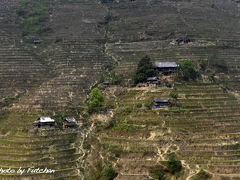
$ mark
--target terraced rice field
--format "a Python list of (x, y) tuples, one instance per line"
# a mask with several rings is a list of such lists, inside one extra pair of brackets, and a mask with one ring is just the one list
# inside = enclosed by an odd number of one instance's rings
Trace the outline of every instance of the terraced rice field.
[[(16, 173), (0, 173), (0, 179), (7, 179), (5, 180), (16, 179), (81, 179), (81, 174), (80, 170), (81, 164), (81, 159), (85, 154), (81, 149), (83, 141), (83, 135), (77, 130), (58, 130), (49, 128), (40, 130), (38, 129), (34, 129), (31, 124), (40, 114), (22, 113), (15, 113), (11, 112), (4, 120), (1, 120), (0, 127), (1, 132), (0, 139), (0, 168), (5, 169), (11, 168)], [(52, 170), (56, 171), (53, 173), (48, 173), (28, 172), (28, 168), (36, 169), (38, 168)], [(26, 171), (21, 174), (18, 173), (19, 168)]]
[[(231, 177), (240, 178), (239, 169), (239, 138), (240, 132), (239, 119), (240, 115), (239, 102), (235, 97), (225, 92), (217, 84), (196, 83), (194, 84), (183, 84), (176, 85), (176, 90), (179, 95), (178, 103), (182, 107), (174, 107), (166, 109), (154, 110), (150, 110), (145, 107), (137, 108), (135, 104), (140, 103), (144, 104), (148, 100), (157, 97), (169, 98), (169, 93), (174, 89), (160, 88), (154, 88), (146, 90), (140, 88), (137, 90), (130, 89), (126, 94), (122, 95), (115, 101), (115, 105), (121, 109), (120, 112), (116, 112), (114, 119), (117, 123), (111, 128), (103, 131), (99, 136), (99, 141), (101, 145), (107, 149), (108, 155), (104, 155), (109, 159), (112, 159), (119, 174), (118, 179), (147, 179), (153, 176), (149, 171), (150, 168), (163, 163), (167, 160), (167, 155), (171, 152), (175, 152), (182, 163), (185, 171), (181, 176), (182, 179), (190, 178), (199, 171), (203, 169), (212, 174), (215, 180), (221, 177)], [(127, 107), (131, 108), (130, 113), (123, 110)]]

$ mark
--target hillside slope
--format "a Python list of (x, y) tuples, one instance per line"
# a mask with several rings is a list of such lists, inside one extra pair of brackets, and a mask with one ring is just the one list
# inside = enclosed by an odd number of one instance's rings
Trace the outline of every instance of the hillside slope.
[[(52, 32), (34, 36), (41, 40), (41, 44), (33, 44), (31, 36), (23, 37), (18, 15), (16, 11), (23, 5), (21, 0), (0, 1), (0, 110), (4, 109), (7, 114), (1, 113), (0, 122), (0, 167), (17, 169), (21, 167), (27, 168), (33, 166), (53, 168), (58, 171), (54, 174), (26, 174), (22, 177), (18, 174), (1, 174), (0, 179), (81, 179), (84, 175), (89, 180), (96, 170), (95, 166), (100, 160), (111, 162), (118, 174), (117, 179), (149, 179), (154, 177), (150, 169), (165, 163), (170, 152), (175, 152), (183, 164), (184, 170), (180, 177), (188, 180), (202, 169), (210, 173), (214, 179), (239, 179), (239, 101), (228, 90), (240, 91), (240, 58), (240, 41), (239, 0), (214, 0), (210, 1), (194, 0), (122, 0), (104, 3), (99, 0), (52, 0), (47, 23)], [(176, 90), (180, 94), (179, 103), (183, 105), (182, 109), (169, 109), (165, 111), (152, 111), (143, 107), (137, 109), (137, 103), (150, 99), (156, 96), (167, 97), (172, 89), (164, 88), (146, 90), (138, 89), (129, 89), (121, 94), (105, 94), (108, 103), (115, 108), (108, 118), (117, 123), (108, 125), (102, 129), (93, 133), (86, 145), (87, 134), (95, 128), (89, 125), (77, 130), (54, 130), (50, 129), (43, 131), (32, 130), (32, 122), (40, 116), (78, 106), (83, 104), (90, 90), (100, 80), (100, 75), (112, 69), (126, 78), (130, 79), (136, 68), (138, 61), (147, 54), (154, 60), (180, 62), (187, 58), (197, 63), (203, 60), (223, 59), (227, 62), (228, 72), (218, 74), (220, 84), (210, 84), (202, 83), (177, 85)], [(183, 36), (188, 36), (192, 43), (177, 45), (175, 40)], [(98, 125), (99, 121), (98, 114), (93, 122)], [(167, 173), (168, 178), (173, 177)]]

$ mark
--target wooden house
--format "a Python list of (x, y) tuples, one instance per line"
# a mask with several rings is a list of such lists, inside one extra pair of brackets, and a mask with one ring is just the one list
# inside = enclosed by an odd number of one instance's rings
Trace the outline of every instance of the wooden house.
[(77, 127), (77, 122), (75, 118), (71, 117), (68, 117), (64, 119), (63, 126), (66, 128), (72, 128)]
[(168, 99), (163, 99), (155, 98), (152, 103), (152, 105), (151, 103), (152, 109), (167, 108), (171, 105), (171, 104)]
[(160, 84), (160, 81), (158, 77), (149, 77), (148, 76), (147, 81), (148, 86), (156, 86)]
[(178, 66), (176, 62), (155, 62), (154, 66), (155, 68), (160, 74), (167, 75), (174, 73), (175, 73)]
[(176, 40), (176, 42), (179, 44), (177, 45), (182, 44), (186, 44), (190, 42), (191, 42), (190, 38), (189, 38), (186, 36), (182, 37), (181, 37)]

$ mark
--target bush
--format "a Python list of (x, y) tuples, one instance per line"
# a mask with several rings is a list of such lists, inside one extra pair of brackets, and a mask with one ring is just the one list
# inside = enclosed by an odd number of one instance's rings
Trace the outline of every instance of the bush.
[(148, 109), (151, 109), (152, 100), (150, 99), (149, 99), (144, 102), (144, 106)]
[(109, 83), (114, 85), (118, 85), (122, 83), (123, 79), (122, 75), (120, 75), (114, 72), (110, 72), (110, 73), (103, 75), (100, 77), (100, 83), (104, 82), (105, 81), (109, 81)]
[(134, 126), (130, 125), (129, 125), (127, 120), (123, 120), (119, 122), (114, 125), (113, 129), (121, 132), (135, 132), (136, 130), (136, 128)]
[(63, 122), (66, 117), (66, 114), (63, 112), (58, 112), (51, 118), (55, 119), (55, 121), (57, 125), (57, 126), (61, 128), (63, 126)]
[(164, 170), (162, 166), (154, 166), (156, 167), (151, 167), (150, 172), (153, 176), (155, 179), (160, 180), (165, 180), (164, 174)]
[(103, 169), (102, 172), (103, 180), (112, 180), (118, 175), (112, 167), (112, 165), (111, 164), (107, 164)]
[(141, 108), (142, 107), (142, 103), (138, 102), (140, 103), (137, 103), (136, 106), (137, 108)]
[(139, 61), (136, 73), (133, 77), (133, 80), (135, 84), (146, 81), (148, 77), (151, 77), (156, 75), (156, 71), (155, 71), (150, 58), (149, 56), (146, 56), (144, 57)]
[(201, 169), (199, 173), (194, 176), (193, 176), (191, 180), (206, 180), (211, 179), (211, 175)]
[(174, 91), (173, 90), (170, 94), (171, 97), (175, 100), (179, 99), (178, 98), (178, 93)]
[(190, 61), (189, 60), (185, 60), (179, 67), (177, 73), (179, 78), (184, 80), (187, 81), (192, 80), (196, 80), (199, 76), (199, 74), (195, 68), (195, 65)]
[(176, 159), (176, 156), (173, 152), (171, 155), (170, 153), (169, 160), (167, 162), (167, 168), (170, 173), (174, 175), (175, 174), (181, 171), (182, 167), (181, 161), (180, 161)]
[(90, 96), (88, 102), (87, 101), (89, 108), (89, 112), (95, 112), (99, 111), (102, 106), (104, 101), (104, 97), (98, 88), (95, 88), (91, 91)]
[(127, 105), (123, 111), (124, 114), (127, 115), (131, 113), (132, 111), (132, 109), (128, 106)]
[(19, 24), (23, 32), (23, 35), (34, 34), (40, 34), (44, 32), (48, 31), (49, 28), (45, 27), (47, 22), (49, 18), (49, 8), (50, 2), (46, 0), (36, 0), (34, 1), (22, 0), (22, 4), (21, 8), (16, 11), (16, 14), (19, 16), (18, 21)]

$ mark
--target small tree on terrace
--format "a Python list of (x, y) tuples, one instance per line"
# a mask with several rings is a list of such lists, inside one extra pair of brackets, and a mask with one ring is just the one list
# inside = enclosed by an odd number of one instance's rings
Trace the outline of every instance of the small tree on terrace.
[(90, 112), (94, 112), (99, 111), (102, 106), (104, 101), (104, 97), (98, 88), (95, 88), (91, 91), (90, 96), (88, 101), (89, 111)]
[(145, 80), (149, 77), (155, 76), (156, 75), (156, 71), (155, 71), (150, 58), (149, 56), (146, 56), (144, 57), (139, 61), (136, 73), (133, 78), (135, 84), (138, 84), (136, 83), (147, 81)]
[(193, 80), (195, 81), (199, 76), (199, 74), (195, 68), (195, 67), (194, 63), (188, 60), (186, 60), (179, 66), (178, 73), (178, 77), (186, 81)]

